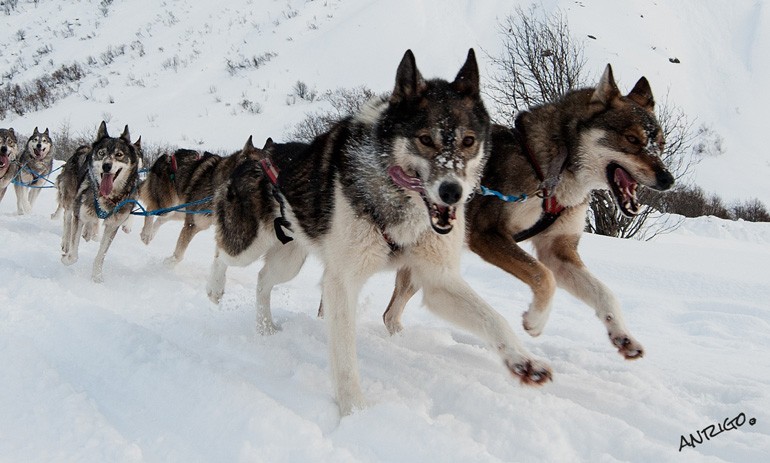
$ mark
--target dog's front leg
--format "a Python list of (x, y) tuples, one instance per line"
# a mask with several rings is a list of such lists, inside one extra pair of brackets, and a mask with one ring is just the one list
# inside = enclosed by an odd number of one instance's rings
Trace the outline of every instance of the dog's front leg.
[[(31, 208), (28, 197), (30, 188), (25, 186), (15, 184), (14, 187), (16, 193), (17, 201), (17, 214), (22, 215), (26, 214), (30, 212)], [(19, 180), (21, 180), (21, 176), (19, 176)]]
[(98, 252), (93, 263), (92, 276), (92, 280), (97, 283), (103, 282), (103, 264), (108, 249), (117, 233), (120, 223), (118, 220), (113, 221), (108, 219), (105, 223), (105, 228)]
[(270, 303), (273, 286), (292, 280), (299, 272), (307, 256), (307, 251), (300, 246), (296, 240), (285, 244), (277, 243), (265, 254), (263, 266), (259, 273), (256, 292), (257, 308), (256, 329), (261, 334), (271, 334), (275, 332), (276, 328), (273, 322)]
[(365, 408), (365, 401), (360, 385), (360, 381), (357, 363), (356, 342), (356, 306), (359, 292), (363, 282), (359, 275), (355, 275), (350, 272), (338, 272), (327, 267), (323, 275), (322, 294), (322, 300), (324, 308), (324, 316), (329, 327), (330, 365), (337, 400), (341, 416), (347, 415), (358, 409)]
[(473, 290), (460, 276), (456, 269), (445, 268), (439, 271), (421, 266), (412, 266), (413, 280), (423, 288), (425, 305), (436, 314), (483, 339), (498, 352), (510, 372), (524, 384), (533, 385), (543, 384), (551, 379), (552, 373), (547, 363), (536, 358), (525, 350), (504, 318), (478, 296)]
[(151, 215), (147, 215), (144, 219), (144, 223), (140, 235), (141, 241), (146, 245), (148, 245), (154, 237), (155, 232), (154, 225), (155, 221), (159, 220), (159, 216), (157, 219)]
[[(68, 244), (67, 249), (61, 260), (65, 265), (71, 265), (78, 261), (78, 251), (80, 238), (84, 225), (84, 221), (79, 217), (79, 213), (77, 211), (73, 211), (70, 218), (69, 233), (67, 240)], [(87, 226), (91, 226), (90, 222)]]
[(598, 318), (603, 322), (606, 328), (611, 342), (626, 359), (631, 360), (641, 358), (644, 352), (642, 345), (630, 335), (625, 325), (618, 300), (611, 291), (586, 268), (577, 251), (580, 235), (565, 235), (539, 240), (534, 240), (539, 259), (553, 271), (557, 284), (594, 309)]

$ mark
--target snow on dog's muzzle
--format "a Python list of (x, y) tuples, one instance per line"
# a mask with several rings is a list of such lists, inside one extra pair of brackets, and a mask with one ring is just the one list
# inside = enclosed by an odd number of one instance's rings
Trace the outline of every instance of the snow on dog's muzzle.
[[(434, 202), (429, 199), (422, 182), (420, 178), (410, 176), (399, 166), (393, 166), (388, 169), (389, 174), (394, 183), (404, 188), (413, 191), (418, 192), (423, 200), (428, 210), (431, 225), (435, 232), (442, 234), (447, 234), (452, 230), (456, 217), (456, 206), (447, 205)], [(454, 199), (454, 204), (462, 194), (462, 190), (459, 185), (455, 186), (448, 182), (440, 186), (440, 193), (442, 200), (446, 202), (443, 197)], [(456, 194), (459, 186), (460, 194)]]

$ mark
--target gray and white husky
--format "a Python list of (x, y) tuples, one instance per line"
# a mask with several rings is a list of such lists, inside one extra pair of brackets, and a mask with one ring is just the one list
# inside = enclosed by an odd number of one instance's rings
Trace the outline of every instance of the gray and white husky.
[[(104, 232), (98, 252), (93, 263), (92, 278), (95, 282), (103, 282), (103, 264), (106, 253), (119, 228), (129, 216), (132, 209), (131, 201), (136, 198), (140, 158), (136, 146), (131, 143), (127, 125), (119, 138), (110, 137), (107, 132), (106, 124), (103, 120), (99, 128), (96, 139), (90, 147), (80, 147), (67, 164), (73, 171), (61, 173), (70, 181), (65, 182), (61, 177), (57, 183), (60, 189), (59, 201), (64, 210), (62, 247), (63, 255), (61, 259), (65, 265), (74, 264), (78, 259), (78, 248), (83, 229), (92, 230), (97, 228), (100, 222), (104, 222)], [(71, 185), (76, 185), (75, 195), (71, 189)]]
[[(412, 279), (424, 289), (424, 302), (430, 310), (483, 339), (498, 354), (509, 372), (526, 384), (542, 384), (551, 378), (550, 368), (524, 349), (505, 319), (479, 297), (460, 275), (460, 257), (464, 244), (465, 202), (477, 187), (489, 152), (490, 120), (479, 94), (479, 74), (473, 50), (453, 81), (422, 78), (411, 51), (406, 52), (396, 72), (396, 85), (391, 95), (371, 101), (361, 111), (335, 124), (329, 131), (317, 137), (308, 147), (267, 143), (264, 155), (274, 163), (275, 187), (256, 161), (238, 168), (228, 182), (217, 190), (214, 200), (217, 248), (207, 288), (210, 298), (217, 302), (223, 293), (227, 265), (247, 265), (264, 256), (265, 262), (257, 286), (258, 326), (269, 332), (273, 327), (269, 304), (270, 288), (296, 276), (309, 251), (317, 255), (323, 263), (322, 300), (330, 333), (330, 364), (339, 410), (344, 415), (365, 405), (357, 368), (355, 315), (358, 296), (363, 284), (375, 273), (385, 269), (408, 269)], [(283, 224), (294, 240), (282, 245), (277, 236), (278, 224)]]
[(20, 158), (20, 170), (17, 177), (17, 181), (14, 185), (17, 199), (17, 209), (19, 216), (30, 212), (42, 188), (51, 184), (47, 179), (48, 175), (52, 172), (54, 153), (53, 144), (47, 127), (44, 132), (40, 132), (36, 126), (32, 135), (28, 140)]

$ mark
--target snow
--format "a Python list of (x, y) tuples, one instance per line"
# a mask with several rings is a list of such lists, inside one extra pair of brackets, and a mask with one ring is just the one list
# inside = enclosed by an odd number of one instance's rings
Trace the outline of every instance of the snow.
[[(322, 267), (312, 258), (296, 279), (273, 290), (273, 308), (280, 332), (264, 338), (255, 334), (254, 291), (259, 264), (229, 271), (226, 293), (219, 307), (207, 301), (204, 285), (213, 257), (213, 231), (195, 237), (183, 262), (171, 270), (161, 263), (172, 252), (181, 223), (167, 223), (148, 247), (138, 239), (139, 218), (128, 236), (120, 232), (106, 256), (104, 284), (89, 281), (97, 243), (82, 243), (80, 261), (68, 268), (59, 261), (61, 223), (48, 218), (55, 208), (54, 190), (44, 190), (31, 215), (17, 217), (13, 191), (0, 204), (0, 276), (0, 461), (167, 461), (502, 462), (557, 461), (764, 462), (770, 454), (769, 329), (770, 225), (705, 218), (687, 219), (678, 231), (644, 242), (584, 236), (580, 249), (587, 266), (619, 297), (629, 329), (646, 347), (645, 358), (631, 363), (618, 356), (590, 309), (560, 290), (543, 336), (529, 339), (519, 322), (531, 296), (525, 285), (467, 252), (463, 257), (463, 274), (480, 295), (505, 316), (528, 349), (552, 363), (555, 381), (537, 390), (520, 386), (479, 340), (430, 315), (415, 297), (404, 314), (404, 333), (389, 337), (380, 319), (393, 285), (393, 273), (378, 274), (363, 288), (358, 315), (358, 357), (368, 408), (340, 420), (332, 395), (325, 323), (316, 318)], [(97, 0), (20, 2), (14, 13), (0, 17), (0, 61), (7, 72), (16, 65), (18, 81), (29, 80), (60, 65), (97, 59), (75, 93), (50, 108), (22, 116), (8, 116), (0, 125), (30, 134), (35, 125), (56, 130), (63, 122), (91, 134), (103, 118), (115, 132), (126, 122), (144, 142), (232, 152), (250, 136), (280, 140), (293, 124), (325, 104), (288, 98), (299, 79), (318, 91), (364, 84), (378, 92), (391, 89), (396, 67), (406, 47), (413, 49), (424, 76), (454, 77), (470, 46), (494, 54), (499, 41), (495, 24), (511, 9), (509, 1), (271, 1), (237, 0), (207, 9), (190, 0), (113, 0), (105, 18)], [(549, 0), (541, 8), (563, 8), (577, 37), (596, 36), (586, 42), (589, 64), (598, 74), (610, 61), (623, 90), (644, 74), (659, 100), (665, 94), (725, 138), (726, 154), (701, 162), (694, 175), (698, 184), (727, 198), (770, 200), (770, 165), (763, 155), (764, 109), (770, 96), (760, 90), (770, 77), (766, 2)], [(680, 451), (681, 438), (742, 414), (757, 421)], [(265, 66), (228, 73), (225, 62), (269, 53), (277, 54)], [(103, 65), (100, 54), (123, 45), (126, 52)], [(262, 112), (253, 115), (239, 105), (245, 99), (261, 104)], [(478, 53), (483, 79), (488, 73), (483, 53)], [(53, 51), (34, 58), (45, 44)]]

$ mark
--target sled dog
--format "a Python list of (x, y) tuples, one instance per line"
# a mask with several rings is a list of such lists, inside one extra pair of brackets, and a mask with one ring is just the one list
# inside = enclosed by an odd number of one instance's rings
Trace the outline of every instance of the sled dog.
[(2, 201), (8, 186), (17, 175), (19, 169), (17, 136), (13, 128), (4, 129), (0, 127), (0, 201)]
[(28, 140), (19, 161), (20, 169), (14, 185), (17, 201), (17, 211), (19, 215), (30, 213), (42, 187), (49, 185), (48, 176), (52, 171), (54, 155), (53, 144), (47, 127), (44, 132), (40, 132), (36, 126), (32, 135)]
[(69, 266), (78, 260), (78, 250), (81, 234), (86, 230), (94, 230), (102, 220), (105, 228), (92, 269), (92, 279), (96, 282), (103, 282), (103, 264), (106, 253), (119, 228), (130, 215), (137, 189), (138, 177), (139, 155), (135, 146), (131, 142), (127, 125), (119, 138), (110, 137), (107, 132), (106, 123), (102, 122), (98, 130), (96, 139), (91, 146), (78, 148), (57, 181), (59, 188), (59, 200), (64, 210), (62, 262)]
[[(667, 190), (675, 181), (661, 160), (664, 142), (662, 130), (654, 114), (654, 101), (648, 81), (643, 76), (627, 96), (620, 95), (609, 64), (596, 87), (570, 92), (558, 101), (533, 108), (518, 115), (513, 129), (500, 126), (492, 126), (490, 158), (484, 170), (481, 185), (509, 199), (529, 195), (527, 199), (507, 202), (494, 194), (476, 195), (467, 206), (467, 242), (471, 250), (487, 261), (516, 276), (532, 289), (533, 299), (523, 318), (524, 329), (532, 336), (541, 335), (549, 315), (556, 286), (560, 286), (593, 308), (605, 326), (611, 342), (627, 360), (643, 357), (643, 346), (628, 333), (618, 301), (608, 288), (587, 270), (578, 253), (578, 244), (584, 227), (591, 191), (597, 189), (610, 189), (620, 211), (627, 216), (633, 216), (642, 210), (636, 195), (639, 184), (658, 190)], [(421, 286), (405, 267), (397, 273), (396, 288), (383, 317), (388, 330), (392, 333), (402, 330), (400, 319), (406, 303)], [(528, 239), (532, 242), (536, 257), (531, 256), (516, 243)]]
[(173, 212), (156, 217), (146, 216), (140, 239), (148, 245), (162, 224), (171, 219), (184, 220), (173, 254), (164, 261), (167, 265), (172, 266), (183, 260), (185, 252), (191, 241), (198, 232), (208, 229), (212, 223), (212, 202), (215, 190), (220, 185), (227, 181), (238, 164), (258, 155), (258, 151), (254, 146), (250, 136), (243, 149), (228, 156), (221, 156), (207, 152), (202, 154), (192, 150), (180, 149), (171, 154), (165, 154), (156, 160), (141, 187), (139, 194), (142, 202), (148, 210), (155, 210), (187, 204), (183, 212)]
[[(437, 314), (482, 338), (497, 352), (506, 368), (525, 384), (540, 384), (551, 379), (550, 368), (525, 350), (503, 317), (482, 300), (460, 276), (460, 256), (464, 243), (465, 202), (477, 187), (489, 150), (490, 119), (479, 94), (479, 73), (472, 49), (454, 81), (422, 78), (411, 51), (406, 52), (397, 70), (395, 87), (391, 95), (373, 100), (355, 114), (333, 125), (327, 132), (316, 137), (308, 148), (294, 152), (292, 147), (266, 144), (264, 154), (272, 165), (245, 165), (215, 192), (214, 204), (217, 246), (207, 287), (210, 298), (217, 302), (223, 293), (227, 266), (250, 264), (263, 256), (265, 262), (257, 285), (258, 325), (271, 326), (269, 292), (273, 285), (292, 279), (300, 269), (308, 251), (315, 253), (323, 263), (322, 300), (329, 329), (330, 365), (337, 402), (342, 415), (365, 405), (359, 379), (355, 341), (356, 303), (363, 284), (379, 270), (404, 268), (424, 291), (425, 305)], [(289, 236), (279, 240), (281, 229)]]

